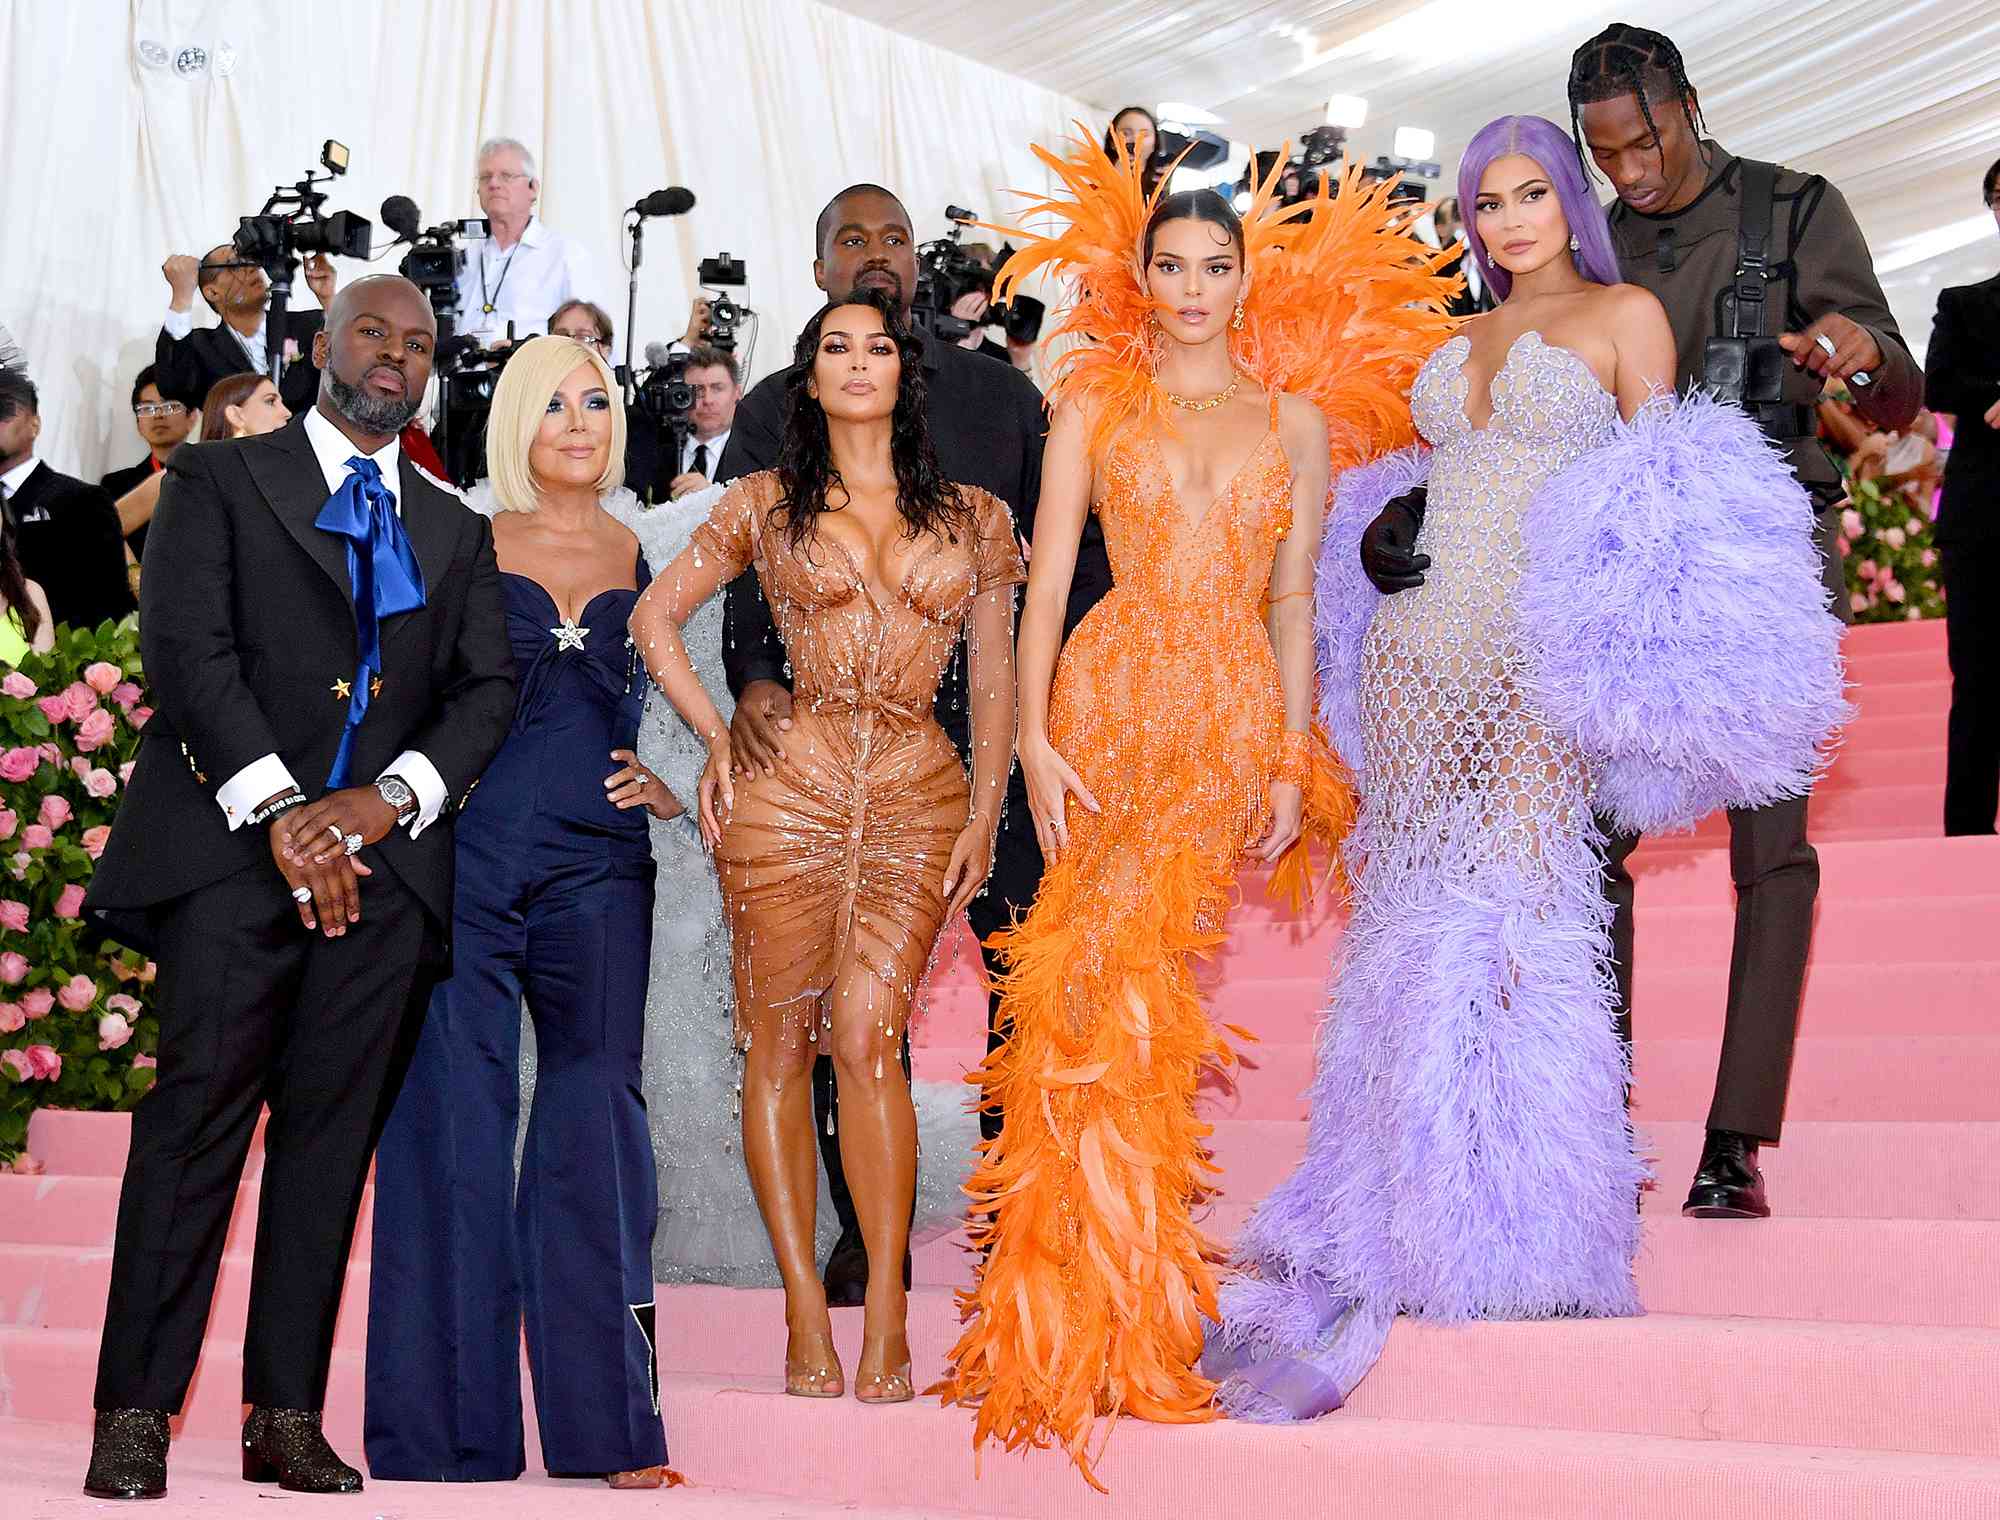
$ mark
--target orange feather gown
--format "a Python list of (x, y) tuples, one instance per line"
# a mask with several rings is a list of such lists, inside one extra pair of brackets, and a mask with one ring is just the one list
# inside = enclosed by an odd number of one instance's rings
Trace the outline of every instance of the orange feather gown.
[(967, 1324), (939, 1390), (946, 1403), (977, 1404), (975, 1444), (1063, 1445), (1092, 1484), (1090, 1440), (1099, 1419), (1124, 1414), (1170, 1423), (1211, 1419), (1213, 1385), (1197, 1371), (1205, 1320), (1215, 1317), (1218, 1251), (1191, 1218), (1216, 1188), (1195, 1090), (1203, 1069), (1236, 1059), (1199, 999), (1191, 964), (1221, 943), (1244, 852), (1267, 831), (1271, 783), (1294, 779), (1306, 790), (1305, 833), (1273, 874), (1273, 891), (1310, 888), (1309, 843), (1336, 848), (1354, 813), (1344, 771), (1320, 738), (1284, 734), (1284, 701), (1262, 607), (1278, 543), (1292, 523), (1290, 468), (1275, 432), (1275, 392), (1302, 394), (1326, 412), (1334, 473), (1413, 438), (1406, 397), (1420, 361), (1447, 333), (1441, 258), (1406, 235), (1410, 216), (1350, 176), (1337, 193), (1286, 209), (1266, 182), (1244, 220), (1251, 288), (1233, 357), (1274, 396), (1273, 426), (1203, 518), (1187, 519), (1153, 438), (1170, 426), (1168, 406), (1151, 376), (1152, 303), (1137, 283), (1140, 240), (1149, 208), (1135, 163), (1078, 139), (1065, 157), (1036, 148), (1069, 192), (1029, 208), (1068, 224), (1057, 236), (1031, 235), (1000, 276), (1001, 296), (1027, 273), (1049, 267), (1069, 277), (1073, 302), (1053, 335), (1084, 339), (1057, 360), (1050, 399), (1075, 398), (1091, 419), (1114, 588), (1077, 628), (1058, 661), (1049, 711), (1050, 739), (1099, 800), (1101, 813), (1071, 809), (1068, 847), (1045, 874), (1032, 912), (993, 940), (1005, 959), (1002, 1013), (1011, 1037), (973, 1078), (1005, 1121), (969, 1181), (971, 1235), (985, 1255), (960, 1305)]

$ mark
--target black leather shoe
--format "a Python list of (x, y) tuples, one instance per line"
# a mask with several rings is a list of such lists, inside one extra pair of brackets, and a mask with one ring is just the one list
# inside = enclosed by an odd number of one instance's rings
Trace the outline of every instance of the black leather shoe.
[[(857, 1231), (843, 1232), (831, 1251), (823, 1275), (823, 1283), (829, 1307), (860, 1307), (864, 1306), (868, 1272), (868, 1259), (866, 1247)], [(906, 1249), (903, 1260), (903, 1284), (907, 1292), (912, 1282), (912, 1258)]]
[(341, 1460), (323, 1437), (320, 1410), (294, 1410), (254, 1407), (242, 1431), (242, 1470), (245, 1481), (260, 1483), (276, 1481), (283, 1490), (304, 1493), (360, 1493), (363, 1487), (361, 1473)]
[(166, 1495), (166, 1461), (169, 1444), (169, 1414), (163, 1410), (119, 1409), (96, 1411), (92, 1451), (84, 1486), (85, 1493), (93, 1498), (116, 1500), (160, 1499)]
[(1757, 1164), (1758, 1141), (1742, 1134), (1724, 1130), (1710, 1130), (1707, 1135), (1700, 1163), (1682, 1213), (1689, 1218), (1767, 1218), (1770, 1214), (1762, 1173)]

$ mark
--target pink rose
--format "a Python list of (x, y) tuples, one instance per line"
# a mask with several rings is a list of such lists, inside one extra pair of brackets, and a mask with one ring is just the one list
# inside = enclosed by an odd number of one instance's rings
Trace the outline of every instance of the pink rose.
[(10, 865), (10, 872), (16, 880), (23, 880), (32, 861), (32, 856), (24, 849), (13, 856)]
[(1920, 564), (1925, 568), (1933, 568), (1937, 562), (1937, 555), (1935, 550), (1926, 548), (1920, 555)]
[(156, 963), (149, 958), (137, 974), (137, 980), (143, 985), (152, 983), (156, 978), (158, 970)]
[(1850, 599), (1851, 610), (1858, 613), (1866, 610), (1869, 604), (1868, 599), (1862, 594), (1858, 592), (1852, 595)]
[(1920, 534), (1924, 528), (1922, 521), (1916, 517), (1912, 516), (1905, 525), (1906, 531), (1909, 535), (1914, 536)]
[(157, 1057), (141, 1052), (135, 1054), (132, 1059), (132, 1066), (137, 1069), (155, 1069), (158, 1065)]
[(1885, 594), (1891, 602), (1899, 604), (1905, 602), (1906, 592), (1902, 584), (1892, 578), (1885, 588)]
[(0, 1033), (11, 1033), (22, 1029), (26, 1022), (25, 1011), (19, 1003), (11, 1002), (0, 1003)]
[(0, 679), (0, 692), (11, 698), (23, 700), (34, 697), (38, 689), (35, 683), (21, 672), (15, 670), (8, 673), (4, 679)]
[(96, 1000), (98, 989), (94, 979), (79, 973), (71, 978), (57, 994), (57, 1001), (67, 1010), (73, 1012), (84, 1012)]
[(72, 756), (69, 762), (69, 767), (73, 775), (80, 779), (84, 777), (92, 767), (91, 762), (82, 756)]
[(56, 916), (66, 919), (76, 919), (80, 917), (85, 895), (85, 889), (80, 883), (70, 883), (65, 885), (60, 893), (54, 908)]
[(1840, 556), (1844, 559), (1851, 551), (1851, 541), (1843, 534), (1838, 534), (1836, 538), (1836, 548)]
[(79, 722), (98, 708), (97, 694), (88, 686), (81, 681), (75, 681), (62, 694), (71, 721)]
[(24, 1082), (31, 1079), (33, 1075), (32, 1064), (23, 1050), (10, 1048), (0, 1052), (0, 1068), (12, 1072), (16, 1081)]
[(57, 794), (50, 794), (43, 797), (39, 813), (39, 822), (51, 830), (59, 829), (73, 817), (73, 809), (67, 799)]
[(1906, 620), (1917, 620), (1921, 619), (1923, 615), (1920, 609), (1915, 607), (1911, 607), (1906, 609), (1904, 616)]
[(18, 952), (9, 951), (0, 954), (0, 983), (15, 985), (22, 981), (31, 969), (25, 956)]
[(301, 357), (301, 349), (297, 339), (293, 337), (286, 337), (284, 344), (284, 357), (287, 363), (297, 360)]
[(62, 1070), (62, 1059), (52, 1046), (45, 1044), (37, 1044), (26, 1047), (25, 1053), (32, 1067), (32, 1075), (37, 1078), (53, 1080), (59, 1078)]
[(117, 773), (121, 784), (129, 785), (135, 768), (136, 761), (128, 761), (121, 764)]
[(12, 809), (0, 808), (0, 840), (11, 839), (17, 831), (18, 825), (18, 816)]
[(1850, 539), (1859, 538), (1865, 529), (1859, 512), (1851, 507), (1843, 511), (1841, 519), (1842, 529)]
[(21, 838), (24, 849), (29, 851), (48, 848), (53, 842), (53, 832), (48, 826), (37, 823), (28, 825), (21, 830)]
[(149, 706), (138, 706), (131, 712), (130, 719), (135, 729), (142, 729), (153, 714), (153, 709)]
[(133, 683), (127, 682), (116, 686), (111, 693), (112, 699), (124, 710), (129, 713), (142, 695), (141, 687)]
[(52, 741), (45, 741), (36, 747), (38, 752), (43, 760), (52, 765), (60, 765), (63, 761), (63, 750)]
[(86, 792), (91, 797), (101, 799), (111, 797), (118, 789), (118, 780), (114, 773), (106, 769), (100, 767), (91, 769), (82, 778)]
[(53, 993), (46, 986), (27, 991), (20, 999), (24, 1010), (31, 1021), (45, 1017), (52, 1011), (55, 1001)]
[(128, 1021), (122, 1014), (108, 1013), (101, 1017), (98, 1023), (99, 1049), (105, 1051), (119, 1048), (129, 1041), (132, 1032)]
[(1863, 580), (1872, 580), (1878, 573), (1878, 565), (1872, 558), (1861, 560), (1857, 568), (1857, 573)]
[(122, 1014), (129, 1019), (137, 1018), (141, 1010), (141, 1006), (137, 999), (127, 994), (120, 993), (112, 995), (106, 999), (106, 1007), (113, 1012)]
[(92, 691), (100, 695), (110, 695), (124, 678), (124, 672), (120, 667), (109, 662), (97, 661), (86, 667), (82, 674), (83, 681)]
[(51, 723), (60, 723), (68, 720), (68, 709), (66, 700), (58, 694), (40, 698), (36, 705), (46, 719)]
[(110, 712), (100, 708), (91, 712), (78, 726), (75, 742), (78, 750), (87, 753), (100, 748), (114, 736), (117, 721)]
[(1890, 548), (1900, 550), (1905, 546), (1906, 536), (1903, 529), (1899, 527), (1891, 527), (1883, 532), (1881, 536), (1883, 540)]
[(92, 860), (100, 859), (107, 843), (110, 832), (110, 825), (100, 825), (84, 830), (81, 837), (81, 845)]
[(15, 932), (26, 933), (29, 927), (30, 917), (28, 904), (17, 900), (0, 900), (0, 927)]

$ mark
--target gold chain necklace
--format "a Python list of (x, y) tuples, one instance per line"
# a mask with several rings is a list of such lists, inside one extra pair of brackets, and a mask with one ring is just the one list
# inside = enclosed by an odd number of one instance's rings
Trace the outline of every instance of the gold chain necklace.
[(1237, 392), (1242, 381), (1241, 373), (1233, 373), (1230, 383), (1217, 394), (1202, 399), (1188, 399), (1170, 392), (1164, 393), (1167, 400), (1177, 408), (1190, 412), (1202, 412), (1214, 409), (1230, 400)]

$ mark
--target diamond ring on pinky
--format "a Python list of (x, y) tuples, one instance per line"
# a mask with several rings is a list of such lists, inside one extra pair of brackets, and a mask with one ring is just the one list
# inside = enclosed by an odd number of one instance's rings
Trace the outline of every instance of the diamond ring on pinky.
[(355, 855), (364, 847), (365, 841), (359, 833), (347, 833), (342, 841), (344, 851), (349, 856)]

